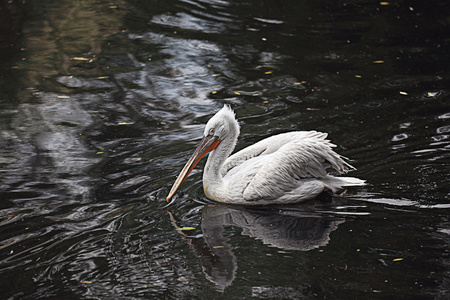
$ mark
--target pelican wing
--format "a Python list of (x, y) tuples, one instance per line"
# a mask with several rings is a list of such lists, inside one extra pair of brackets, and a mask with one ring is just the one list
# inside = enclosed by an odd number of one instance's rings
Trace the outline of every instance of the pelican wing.
[(273, 153), (277, 151), (282, 147), (290, 142), (294, 140), (300, 140), (310, 138), (315, 138), (320, 140), (324, 140), (328, 134), (315, 131), (297, 131), (295, 132), (291, 132), (275, 135), (260, 141), (230, 156), (225, 162), (221, 169), (222, 176), (224, 176), (232, 169), (237, 166), (239, 166), (251, 159), (264, 155), (268, 155)]
[(264, 159), (258, 159), (259, 169), (254, 171), (254, 175), (245, 189), (243, 195), (244, 199), (249, 200), (264, 198), (275, 198), (289, 192), (298, 187), (299, 179), (318, 178), (322, 178), (327, 176), (327, 168), (331, 167), (340, 173), (344, 173), (354, 168), (343, 160), (343, 157), (332, 150), (335, 145), (326, 140), (326, 134), (317, 132), (300, 132), (297, 134), (294, 132), (287, 136), (276, 136), (266, 139), (254, 145), (258, 147), (258, 151), (264, 144), (267, 148), (258, 155), (265, 155)]

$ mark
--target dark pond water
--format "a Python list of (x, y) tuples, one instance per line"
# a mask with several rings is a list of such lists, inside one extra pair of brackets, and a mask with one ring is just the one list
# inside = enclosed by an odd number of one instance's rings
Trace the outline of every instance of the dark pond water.
[[(139, 1), (1, 1), (0, 20), (0, 299), (278, 299), (328, 298), (335, 299), (448, 299), (450, 292), (449, 164), (450, 160), (450, 4), (446, 1), (233, 1), (229, 0)], [(243, 132), (237, 146), (238, 150), (270, 135), (293, 130), (314, 130), (324, 131), (358, 170), (351, 175), (367, 180), (368, 185), (328, 199), (318, 199), (299, 205), (253, 208), (219, 205), (206, 200), (201, 186), (201, 167), (195, 170), (177, 193), (175, 204), (166, 210), (165, 195), (202, 135), (203, 125), (225, 103), (235, 108)], [(189, 231), (176, 230), (184, 227), (196, 228)]]

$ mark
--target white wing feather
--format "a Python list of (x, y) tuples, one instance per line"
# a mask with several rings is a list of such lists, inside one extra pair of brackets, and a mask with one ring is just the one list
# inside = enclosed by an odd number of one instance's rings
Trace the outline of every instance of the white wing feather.
[(270, 137), (259, 142), (231, 156), (226, 160), (222, 169), (222, 175), (228, 175), (239, 174), (247, 177), (248, 184), (244, 191), (243, 196), (245, 200), (252, 200), (262, 198), (275, 198), (289, 192), (298, 187), (299, 179), (316, 178), (323, 178), (327, 176), (327, 168), (331, 167), (340, 173), (344, 173), (354, 168), (342, 159), (344, 158), (331, 149), (336, 146), (325, 139), (327, 134), (314, 131), (303, 131), (299, 132), (291, 132)]
[(243, 163), (248, 160), (261, 155), (267, 155), (273, 153), (286, 144), (294, 140), (300, 140), (304, 138), (312, 138), (325, 139), (328, 134), (315, 131), (297, 131), (295, 132), (290, 132), (276, 135), (262, 140), (234, 154), (227, 158), (221, 170), (223, 177), (231, 169), (242, 164)]

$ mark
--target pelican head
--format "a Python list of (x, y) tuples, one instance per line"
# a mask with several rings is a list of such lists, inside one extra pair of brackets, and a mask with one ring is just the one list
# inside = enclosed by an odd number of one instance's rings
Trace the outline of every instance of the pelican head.
[(207, 123), (205, 128), (203, 137), (200, 144), (196, 149), (180, 173), (172, 187), (166, 199), (168, 203), (178, 188), (185, 180), (193, 169), (205, 154), (217, 148), (221, 142), (225, 141), (225, 143), (234, 143), (229, 148), (233, 149), (236, 139), (239, 134), (239, 126), (234, 113), (229, 105), (224, 105), (224, 107), (213, 116)]
[(207, 123), (205, 127), (204, 133), (204, 137), (211, 135), (217, 136), (218, 139), (222, 141), (227, 139), (230, 135), (233, 136), (239, 136), (239, 126), (237, 121), (235, 117), (235, 113), (234, 112), (229, 105), (224, 105), (224, 107), (213, 116)]

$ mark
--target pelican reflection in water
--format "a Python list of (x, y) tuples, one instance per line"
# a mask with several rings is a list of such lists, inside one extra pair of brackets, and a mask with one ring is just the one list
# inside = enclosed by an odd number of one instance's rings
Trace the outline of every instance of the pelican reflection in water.
[[(337, 229), (340, 224), (344, 222), (345, 218), (332, 214), (316, 212), (324, 207), (311, 206), (293, 207), (273, 207), (273, 209), (223, 205), (207, 205), (202, 208), (201, 235), (197, 230), (193, 232), (178, 230), (188, 243), (191, 250), (199, 260), (203, 272), (208, 280), (214, 283), (217, 289), (222, 291), (233, 283), (237, 275), (238, 259), (246, 257), (244, 253), (235, 254), (233, 244), (238, 243), (240, 239), (235, 230), (226, 231), (229, 226), (242, 229), (241, 235), (253, 238), (268, 246), (287, 251), (307, 251), (326, 246), (330, 240), (330, 234)], [(173, 225), (179, 229), (181, 221), (173, 213), (168, 210)]]
[(249, 205), (283, 204), (299, 202), (314, 198), (325, 189), (335, 192), (346, 186), (364, 185), (364, 180), (352, 177), (335, 177), (327, 173), (327, 169), (332, 168), (340, 174), (356, 169), (344, 161), (344, 157), (331, 150), (336, 146), (326, 139), (327, 134), (315, 131), (298, 131), (279, 134), (260, 141), (230, 156), (236, 144), (239, 133), (239, 125), (231, 108), (227, 104), (211, 118), (206, 125), (202, 141), (182, 170), (175, 182), (166, 200), (170, 201), (176, 191), (203, 156), (210, 152), (203, 174), (203, 188), (207, 197), (218, 202)]

